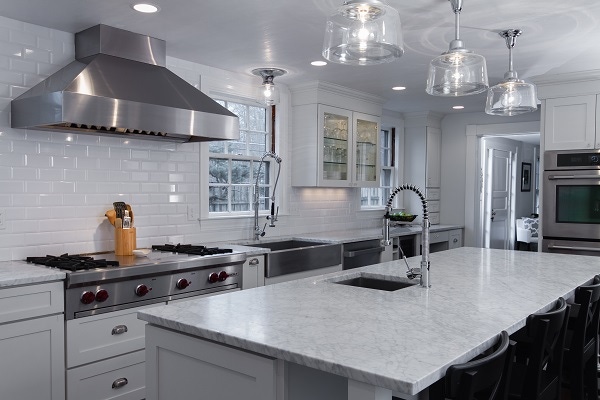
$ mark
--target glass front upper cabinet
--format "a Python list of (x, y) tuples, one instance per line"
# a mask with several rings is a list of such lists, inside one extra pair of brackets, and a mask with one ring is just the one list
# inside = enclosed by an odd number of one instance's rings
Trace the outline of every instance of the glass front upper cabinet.
[(377, 117), (319, 104), (319, 142), (319, 161), (320, 165), (319, 178), (319, 186), (344, 187), (379, 187), (379, 121)]

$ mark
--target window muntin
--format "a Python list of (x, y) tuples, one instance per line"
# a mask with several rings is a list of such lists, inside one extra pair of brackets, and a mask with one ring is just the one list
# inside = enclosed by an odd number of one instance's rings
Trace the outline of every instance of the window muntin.
[(381, 130), (380, 135), (380, 158), (381, 162), (380, 187), (376, 188), (361, 188), (361, 208), (365, 209), (372, 208), (380, 208), (384, 207), (391, 193), (395, 181), (394, 178), (394, 167), (392, 166), (393, 144), (392, 135), (389, 130)]
[[(269, 113), (267, 108), (239, 103), (220, 100), (216, 101), (238, 116), (240, 128), (240, 139), (233, 141), (218, 141), (209, 143), (209, 200), (208, 204), (209, 212), (214, 215), (218, 213), (225, 214), (240, 215), (252, 213), (254, 209), (254, 187), (261, 157), (270, 149), (271, 141), (268, 120)], [(272, 188), (271, 175), (271, 163), (265, 159), (260, 172), (259, 183), (259, 211), (268, 210)]]

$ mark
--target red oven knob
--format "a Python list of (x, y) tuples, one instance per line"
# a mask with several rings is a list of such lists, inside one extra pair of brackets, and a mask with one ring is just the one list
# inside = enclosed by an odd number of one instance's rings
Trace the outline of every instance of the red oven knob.
[(208, 277), (208, 281), (211, 283), (216, 283), (219, 279), (219, 275), (217, 273), (213, 272), (211, 273), (210, 273)]
[(95, 295), (93, 292), (89, 291), (84, 291), (81, 296), (80, 299), (80, 301), (84, 304), (91, 304), (95, 299)]
[(225, 271), (220, 271), (218, 277), (221, 282), (226, 280), (229, 276), (229, 274)]
[(181, 289), (181, 290), (186, 288), (192, 283), (183, 277), (176, 282), (176, 285), (177, 289)]
[(103, 302), (107, 300), (109, 296), (108, 291), (104, 289), (101, 289), (97, 291), (95, 295), (95, 300), (99, 302)]
[(141, 297), (146, 295), (149, 291), (150, 290), (145, 284), (141, 284), (136, 287), (135, 292), (136, 295)]

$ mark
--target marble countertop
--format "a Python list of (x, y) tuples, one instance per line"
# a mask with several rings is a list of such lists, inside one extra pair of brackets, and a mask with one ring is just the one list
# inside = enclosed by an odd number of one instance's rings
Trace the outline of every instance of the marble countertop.
[(66, 276), (66, 274), (60, 270), (37, 266), (21, 261), (8, 261), (4, 262), (0, 262), (0, 288), (28, 284), (42, 283), (51, 281), (64, 280)]
[[(600, 257), (496, 250), (465, 247), (431, 254), (430, 289), (415, 286), (392, 292), (388, 292), (334, 284), (332, 280), (361, 275), (384, 276), (392, 280), (405, 280), (403, 261), (395, 261), (284, 283), (148, 309), (140, 312), (138, 317), (153, 324), (310, 367), (407, 394), (416, 394), (441, 378), (448, 366), (469, 360), (494, 343), (499, 332), (505, 330), (511, 333), (524, 326), (528, 314), (550, 309), (558, 297), (570, 297), (576, 287), (590, 281), (600, 270)], [(412, 268), (419, 265), (420, 256), (407, 259)]]
[[(284, 237), (266, 237), (257, 241), (256, 240), (240, 241), (235, 242), (240, 248), (253, 249), (245, 245), (251, 244), (254, 245), (288, 239), (311, 240), (339, 244), (349, 243), (366, 240), (383, 239), (382, 228), (374, 228), (372, 229), (358, 229), (339, 231), (329, 231), (314, 233), (302, 233)], [(390, 237), (396, 237), (420, 234), (422, 230), (421, 225), (399, 225), (390, 227)], [(432, 225), (429, 232), (437, 232), (463, 228), (463, 226), (455, 225)], [(226, 246), (232, 246), (230, 243)]]

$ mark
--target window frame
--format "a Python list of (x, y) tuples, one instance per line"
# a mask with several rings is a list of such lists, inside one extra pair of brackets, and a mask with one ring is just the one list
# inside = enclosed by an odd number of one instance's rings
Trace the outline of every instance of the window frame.
[[(245, 154), (227, 153), (229, 152), (215, 153), (210, 152), (210, 143), (203, 145), (201, 151), (201, 170), (205, 169), (206, 173), (201, 173), (201, 210), (200, 214), (202, 219), (221, 219), (254, 216), (254, 188), (256, 180), (256, 172), (265, 153), (271, 151), (274, 140), (271, 121), (273, 113), (270, 106), (265, 107), (251, 100), (235, 98), (231, 99), (221, 97), (214, 100), (220, 103), (224, 103), (226, 108), (229, 102), (244, 105), (248, 111), (250, 107), (265, 108), (265, 152), (258, 156), (249, 155), (250, 150), (249, 133), (258, 131), (247, 129), (239, 129), (248, 133), (248, 138), (245, 142)], [(228, 184), (223, 184), (210, 183), (210, 159), (226, 159), (228, 166)], [(224, 186), (229, 188), (227, 199), (227, 211), (210, 211), (210, 186)], [(232, 183), (232, 165), (233, 161), (250, 161), (250, 177), (247, 184)], [(236, 187), (248, 187), (249, 209), (242, 211), (232, 211), (232, 196), (231, 188)], [(266, 199), (270, 199), (277, 172), (274, 166), (275, 162), (270, 158), (265, 158), (264, 164), (268, 163), (269, 169), (266, 175), (269, 177), (269, 185), (259, 183), (260, 188), (269, 187), (269, 197), (260, 196), (260, 202), (267, 204)], [(267, 206), (259, 209), (259, 215), (267, 215), (269, 211)], [(261, 175), (265, 175), (265, 165), (263, 165)], [(227, 147), (228, 141), (223, 141)], [(279, 184), (277, 190), (279, 193)]]

